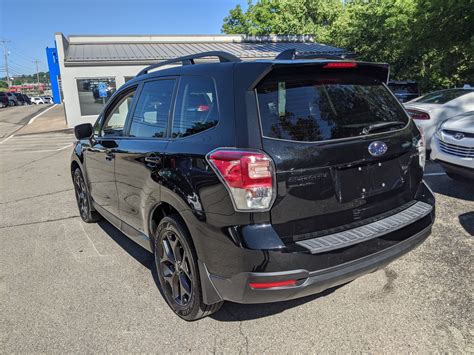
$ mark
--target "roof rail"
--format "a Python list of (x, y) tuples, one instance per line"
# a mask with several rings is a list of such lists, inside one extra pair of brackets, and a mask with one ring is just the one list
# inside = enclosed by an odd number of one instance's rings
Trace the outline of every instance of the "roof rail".
[(353, 59), (357, 56), (352, 52), (342, 52), (341, 54), (337, 54), (334, 52), (330, 53), (318, 52), (299, 52), (294, 48), (280, 52), (275, 58), (275, 60), (284, 60), (307, 59)]
[(153, 64), (145, 68), (139, 72), (136, 76), (140, 76), (146, 74), (151, 70), (162, 66), (169, 65), (174, 63), (181, 62), (183, 66), (186, 65), (191, 65), (195, 64), (194, 60), (199, 58), (208, 57), (215, 57), (219, 58), (220, 62), (240, 62), (241, 59), (230, 53), (222, 51), (209, 51), (176, 58), (164, 61), (159, 63)]

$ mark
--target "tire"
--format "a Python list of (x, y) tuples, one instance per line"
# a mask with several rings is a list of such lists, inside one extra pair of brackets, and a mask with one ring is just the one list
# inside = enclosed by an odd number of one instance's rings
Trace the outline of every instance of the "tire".
[(80, 215), (82, 220), (87, 223), (92, 223), (96, 222), (101, 219), (100, 214), (96, 211), (93, 210), (90, 197), (87, 186), (80, 168), (76, 168), (73, 173), (73, 181), (76, 198), (77, 203)]
[(197, 256), (189, 233), (180, 216), (175, 214), (163, 218), (159, 224), (154, 237), (154, 246), (155, 266), (165, 300), (173, 311), (180, 317), (187, 321), (192, 321), (200, 319), (218, 311), (222, 307), (223, 301), (212, 305), (207, 305), (202, 302), (202, 292), (200, 278), (197, 263)]

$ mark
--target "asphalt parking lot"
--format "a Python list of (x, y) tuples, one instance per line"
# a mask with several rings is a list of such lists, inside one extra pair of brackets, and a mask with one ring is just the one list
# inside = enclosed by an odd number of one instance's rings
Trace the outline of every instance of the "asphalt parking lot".
[(452, 181), (436, 164), (428, 163), (425, 179), (437, 196), (437, 218), (431, 237), (418, 248), (385, 268), (322, 294), (287, 302), (259, 305), (242, 305), (227, 303), (219, 313), (197, 322), (188, 323), (175, 316), (162, 298), (156, 284), (156, 276), (151, 270), (153, 256), (129, 240), (108, 223), (86, 224), (79, 218), (69, 171), (70, 146), (74, 136), (64, 133), (45, 133), (31, 135), (15, 136), (0, 145), (0, 352), (189, 352), (248, 353), (365, 351), (370, 352), (474, 352), (472, 299), (473, 289), (474, 185)]

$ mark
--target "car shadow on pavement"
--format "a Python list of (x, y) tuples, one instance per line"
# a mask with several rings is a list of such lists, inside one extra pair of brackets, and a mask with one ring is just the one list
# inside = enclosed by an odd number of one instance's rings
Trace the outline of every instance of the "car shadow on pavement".
[[(283, 312), (288, 309), (293, 308), (326, 296), (332, 293), (339, 288), (347, 284), (347, 283), (329, 289), (317, 294), (293, 300), (263, 304), (239, 304), (230, 302), (226, 302), (221, 310), (215, 314), (210, 316), (217, 321), (231, 322), (256, 319), (266, 317)], [(163, 296), (162, 290), (156, 270), (153, 266), (154, 260), (153, 254), (131, 240), (113, 225), (104, 219), (98, 222), (99, 227), (117, 243), (120, 247), (141, 264), (150, 270), (155, 283), (161, 294)]]
[(226, 302), (220, 311), (210, 316), (213, 319), (224, 322), (237, 322), (262, 318), (281, 313), (289, 309), (300, 306), (307, 303), (329, 295), (336, 291), (338, 289), (348, 284), (347, 282), (345, 284), (333, 287), (320, 293), (292, 300), (279, 302), (256, 304), (241, 304), (230, 302)]
[(98, 223), (99, 227), (106, 233), (123, 249), (131, 256), (147, 268), (151, 270), (155, 268), (152, 267), (154, 261), (153, 254), (148, 251), (134, 242), (125, 235), (118, 229), (110, 223), (104, 219), (101, 219)]
[(474, 236), (474, 212), (469, 212), (459, 215), (459, 221), (461, 225), (467, 232), (470, 236)]
[(446, 196), (464, 200), (467, 201), (474, 201), (474, 190), (472, 187), (472, 182), (456, 181), (444, 175), (442, 176), (425, 176), (424, 178), (428, 184), (431, 189), (435, 192)]

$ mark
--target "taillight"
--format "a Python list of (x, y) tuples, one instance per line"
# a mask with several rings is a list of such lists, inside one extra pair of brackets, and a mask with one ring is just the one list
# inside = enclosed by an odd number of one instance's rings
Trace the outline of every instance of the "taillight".
[(324, 69), (328, 69), (345, 68), (355, 68), (357, 67), (357, 63), (353, 62), (329, 62), (323, 66)]
[(411, 109), (407, 109), (408, 114), (409, 114), (412, 119), (423, 120), (429, 120), (430, 118), (429, 114), (425, 112), (417, 110)]
[(207, 155), (207, 159), (210, 164), (229, 190), (235, 209), (239, 211), (262, 210), (268, 210), (271, 206), (275, 197), (275, 171), (273, 163), (270, 157), (263, 152), (227, 149), (218, 149), (211, 152)]

